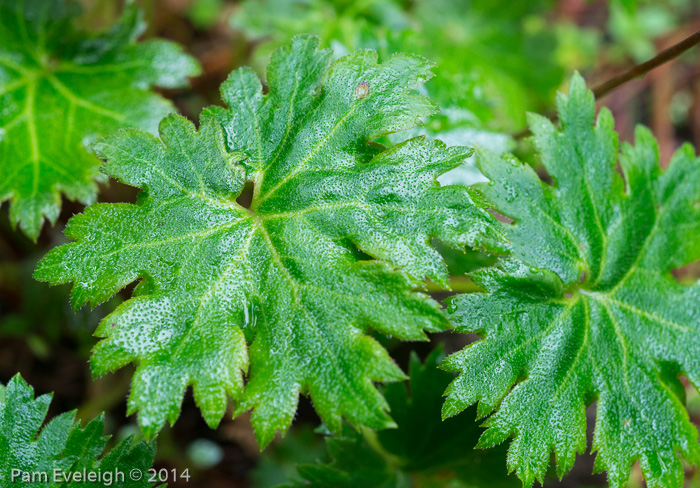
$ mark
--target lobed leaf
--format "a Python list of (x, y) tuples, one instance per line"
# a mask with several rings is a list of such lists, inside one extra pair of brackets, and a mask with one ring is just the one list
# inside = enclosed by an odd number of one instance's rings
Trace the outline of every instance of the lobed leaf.
[[(35, 399), (33, 390), (18, 373), (5, 387), (0, 388), (0, 446), (0, 486), (64, 487), (91, 486), (104, 486), (104, 483), (75, 479), (65, 484), (63, 477), (86, 473), (105, 474), (113, 479), (120, 487), (133, 488), (154, 486), (147, 480), (146, 472), (152, 465), (155, 453), (155, 444), (143, 442), (133, 442), (131, 438), (127, 438), (112, 449), (104, 452), (110, 436), (103, 436), (104, 426), (104, 414), (82, 427), (75, 419), (75, 411), (63, 413), (44, 425), (52, 395), (44, 395)], [(133, 470), (139, 471), (144, 477), (136, 481), (128, 474)], [(123, 480), (116, 477), (117, 472), (123, 473)]]
[(184, 86), (188, 77), (199, 74), (198, 63), (173, 43), (161, 40), (135, 42), (144, 29), (141, 13), (134, 4), (127, 5), (121, 20), (107, 32), (91, 33), (80, 30), (73, 23), (79, 11), (77, 4), (69, 0), (0, 0), (0, 147), (0, 203), (10, 200), (10, 220), (36, 241), (45, 218), (54, 224), (60, 212), (62, 194), (83, 203), (94, 203), (98, 183), (106, 180), (98, 171), (99, 161), (87, 147), (98, 138), (124, 127), (136, 127), (153, 131), (162, 117), (173, 110), (171, 103), (150, 90), (154, 86), (172, 88)]
[(632, 464), (638, 461), (649, 487), (682, 487), (684, 475), (680, 455), (695, 465), (700, 459), (697, 430), (689, 420), (679, 375), (685, 375), (696, 388), (700, 383), (700, 285), (680, 285), (670, 272), (700, 258), (700, 163), (689, 144), (679, 149), (664, 172), (660, 170), (657, 144), (647, 128), (637, 128), (635, 145), (623, 144), (620, 154), (611, 114), (604, 108), (594, 122), (594, 98), (578, 74), (572, 81), (569, 95), (558, 97), (561, 130), (542, 116), (531, 115), (530, 124), (536, 145), (553, 185), (543, 183), (530, 166), (482, 150), (477, 163), (490, 182), (480, 185), (485, 197), (514, 222), (503, 225), (512, 244), (512, 259), (503, 260), (499, 267), (476, 272), (471, 276), (487, 292), (459, 296), (451, 302), (451, 316), (460, 331), (478, 333), (485, 338), (447, 359), (444, 368), (462, 373), (449, 388), (443, 414), (449, 416), (478, 401), (480, 416), (489, 415), (480, 446), (495, 445), (514, 435), (507, 462), (528, 487), (545, 476), (551, 450), (555, 453), (560, 477), (572, 467), (576, 454), (586, 450), (586, 408), (594, 399), (598, 403), (593, 448), (597, 453), (595, 470), (607, 470), (611, 486), (624, 486)]
[[(103, 171), (130, 185), (144, 188), (136, 204), (95, 204), (69, 222), (65, 235), (77, 241), (52, 250), (38, 266), (36, 278), (53, 283), (74, 282), (73, 305), (102, 302), (128, 284), (140, 279), (133, 297), (104, 319), (96, 334), (105, 339), (96, 346), (91, 365), (96, 376), (132, 362), (137, 364), (128, 412), (139, 411), (139, 423), (149, 437), (178, 417), (183, 394), (190, 384), (205, 419), (213, 428), (225, 413), (228, 396), (237, 401), (236, 414), (253, 409), (252, 420), (260, 445), (266, 445), (278, 430), (286, 430), (294, 417), (300, 392), (309, 394), (321, 418), (335, 433), (341, 430), (343, 417), (355, 424), (377, 429), (393, 425), (386, 402), (373, 385), (373, 381), (394, 381), (405, 377), (386, 352), (368, 333), (370, 329), (405, 340), (425, 340), (425, 331), (441, 331), (449, 326), (436, 303), (411, 290), (426, 276), (445, 286), (448, 278), (445, 264), (429, 242), (434, 237), (453, 247), (492, 246), (501, 237), (490, 214), (475, 204), (465, 187), (440, 187), (435, 178), (462, 163), (471, 151), (415, 138), (388, 149), (368, 141), (378, 136), (410, 127), (436, 109), (430, 101), (413, 93), (430, 75), (428, 62), (414, 55), (397, 55), (378, 65), (376, 53), (362, 50), (331, 63), (329, 51), (318, 51), (316, 37), (298, 37), (273, 55), (268, 72), (269, 93), (264, 94), (259, 79), (246, 67), (233, 72), (221, 90), (229, 109), (213, 108), (204, 112), (199, 130), (181, 116), (169, 116), (160, 123), (160, 139), (136, 130), (125, 130), (96, 146), (107, 162)], [(246, 181), (255, 182), (250, 209), (237, 203)], [(246, 386), (242, 379), (250, 364)]]

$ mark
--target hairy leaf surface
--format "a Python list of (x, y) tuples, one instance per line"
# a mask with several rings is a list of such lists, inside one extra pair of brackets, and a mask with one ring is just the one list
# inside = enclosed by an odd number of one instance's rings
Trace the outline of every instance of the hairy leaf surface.
[[(329, 52), (317, 50), (317, 38), (300, 36), (274, 54), (268, 71), (269, 93), (263, 95), (260, 80), (247, 68), (233, 72), (221, 90), (229, 109), (211, 109), (204, 113), (199, 131), (183, 117), (171, 116), (161, 122), (160, 138), (129, 129), (97, 146), (106, 161), (104, 171), (128, 184), (144, 188), (136, 204), (93, 205), (70, 221), (65, 235), (78, 241), (53, 250), (39, 265), (36, 277), (54, 283), (75, 282), (72, 296), (75, 306), (103, 301), (131, 282), (143, 278), (132, 298), (106, 318), (96, 333), (105, 339), (96, 347), (92, 363), (97, 376), (134, 361), (138, 365), (129, 402), (129, 412), (140, 411), (139, 422), (149, 436), (177, 418), (183, 394), (189, 384), (207, 422), (214, 427), (224, 414), (228, 395), (237, 400), (237, 413), (253, 409), (252, 419), (260, 444), (267, 444), (278, 429), (286, 429), (293, 419), (300, 391), (309, 394), (326, 425), (340, 432), (342, 416), (357, 425), (381, 428), (391, 425), (386, 402), (371, 382), (402, 379), (403, 374), (380, 345), (365, 333), (371, 329), (406, 340), (424, 340), (424, 331), (439, 331), (449, 326), (434, 302), (410, 290), (425, 276), (446, 286), (447, 268), (429, 243), (435, 237), (452, 246), (484, 246), (499, 236), (490, 214), (475, 204), (465, 187), (439, 187), (436, 177), (462, 163), (471, 151), (416, 138), (388, 149), (367, 142), (380, 135), (416, 125), (418, 118), (436, 110), (429, 99), (410, 93), (429, 77), (429, 63), (413, 55), (397, 55), (378, 65), (375, 52), (359, 51), (330, 64)], [(255, 183), (250, 209), (236, 202), (247, 180)], [(251, 365), (245, 392), (242, 374)]]
[[(54, 470), (69, 475), (85, 472), (114, 474), (118, 470), (125, 474), (124, 480), (114, 478), (115, 486), (133, 488), (153, 486), (147, 480), (146, 472), (152, 465), (155, 453), (154, 443), (134, 442), (129, 437), (103, 455), (109, 436), (103, 436), (104, 426), (104, 414), (82, 427), (75, 419), (75, 411), (62, 414), (54, 418), (43, 426), (52, 396), (44, 395), (35, 399), (33, 389), (18, 374), (10, 380), (6, 388), (0, 386), (0, 415), (0, 487), (20, 486), (43, 487), (104, 487), (105, 483), (73, 480), (67, 483), (55, 476)], [(135, 481), (128, 474), (135, 469), (144, 474), (143, 479)], [(28, 481), (15, 471), (36, 477)]]
[(135, 43), (144, 28), (139, 11), (134, 4), (127, 7), (121, 20), (107, 32), (95, 34), (79, 30), (74, 26), (77, 4), (67, 0), (0, 0), (0, 202), (11, 201), (10, 217), (31, 239), (36, 239), (45, 218), (54, 223), (59, 214), (62, 194), (84, 203), (93, 203), (97, 190), (96, 183), (105, 179), (98, 171), (99, 160), (85, 147), (98, 138), (124, 127), (138, 127), (152, 132), (160, 119), (172, 110), (171, 103), (149, 90), (155, 85), (168, 88), (183, 86), (187, 78), (200, 72), (196, 62), (173, 43), (160, 40)]
[(421, 363), (415, 354), (410, 357), (410, 380), (407, 384), (393, 383), (383, 388), (398, 427), (375, 433), (364, 430), (364, 436), (348, 430), (343, 437), (329, 437), (326, 442), (329, 453), (333, 460), (330, 464), (299, 465), (298, 471), (303, 480), (288, 485), (298, 487), (341, 488), (371, 487), (376, 488), (399, 488), (411, 486), (422, 486), (434, 488), (493, 488), (516, 487), (520, 484), (514, 476), (508, 476), (502, 462), (506, 449), (475, 450), (474, 446), (483, 431), (474, 420), (475, 408), (463, 415), (442, 421), (440, 415), (443, 391), (454, 376), (436, 368), (442, 357), (442, 350), (435, 350)]
[(611, 486), (624, 486), (632, 463), (638, 461), (650, 487), (674, 487), (683, 485), (683, 468), (678, 453), (694, 464), (700, 459), (696, 428), (689, 421), (679, 374), (685, 375), (697, 387), (700, 383), (700, 285), (680, 285), (670, 272), (700, 257), (700, 162), (689, 145), (678, 150), (666, 171), (660, 170), (657, 144), (647, 129), (637, 128), (635, 145), (624, 144), (618, 159), (618, 144), (610, 111), (603, 109), (594, 124), (594, 99), (579, 76), (574, 77), (568, 97), (561, 95), (558, 101), (562, 130), (541, 116), (531, 116), (530, 125), (543, 162), (554, 183), (545, 185), (528, 165), (483, 151), (478, 164), (491, 183), (481, 185), (486, 197), (514, 223), (504, 225), (512, 244), (513, 259), (504, 261), (500, 267), (474, 273), (472, 278), (488, 292), (455, 297), (450, 312), (460, 331), (480, 333), (485, 339), (448, 358), (443, 367), (463, 373), (450, 387), (443, 415), (449, 416), (478, 401), (482, 417), (497, 409), (484, 423), (489, 427), (480, 442), (482, 446), (495, 445), (514, 435), (507, 461), (527, 486), (544, 477), (551, 451), (555, 451), (560, 477), (573, 466), (575, 455), (586, 450), (586, 407), (595, 398), (598, 408), (592, 449), (597, 451), (596, 470), (607, 470)]

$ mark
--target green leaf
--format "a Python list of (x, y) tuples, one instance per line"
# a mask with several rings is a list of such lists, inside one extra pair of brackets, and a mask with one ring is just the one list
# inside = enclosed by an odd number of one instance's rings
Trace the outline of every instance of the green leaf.
[(256, 464), (251, 470), (249, 476), (251, 488), (274, 488), (293, 480), (298, 481), (297, 469), (299, 465), (316, 463), (327, 457), (326, 452), (325, 439), (317, 434), (322, 430), (325, 434), (327, 430), (322, 427), (314, 429), (311, 424), (303, 423), (294, 426), (285, 434), (284, 438), (277, 441), (273, 441), (257, 460)]
[(66, 0), (0, 0), (0, 146), (0, 202), (10, 200), (10, 219), (35, 241), (46, 217), (53, 224), (60, 212), (62, 194), (84, 203), (93, 203), (97, 192), (97, 182), (106, 180), (98, 171), (99, 161), (86, 147), (98, 138), (122, 128), (131, 126), (153, 131), (162, 117), (173, 110), (172, 104), (150, 90), (153, 85), (169, 88), (185, 86), (187, 77), (199, 74), (198, 64), (174, 43), (158, 40), (135, 43), (144, 28), (140, 11), (132, 4), (126, 7), (122, 20), (107, 32), (95, 34), (78, 30), (73, 23), (77, 13), (76, 3)]
[[(61, 487), (103, 487), (108, 480), (105, 476), (112, 476), (118, 486), (132, 488), (153, 486), (147, 480), (146, 472), (152, 465), (156, 449), (153, 443), (134, 442), (129, 437), (103, 455), (109, 436), (103, 436), (104, 426), (104, 414), (82, 427), (75, 419), (75, 411), (64, 413), (54, 418), (43, 426), (52, 396), (44, 395), (35, 399), (33, 389), (17, 374), (6, 386), (4, 396), (0, 396), (0, 480), (0, 486)], [(103, 482), (72, 481), (64, 484), (65, 475), (81, 474), (86, 473), (102, 474)], [(138, 470), (144, 476), (135, 482), (129, 475), (132, 470)], [(118, 472), (123, 473), (123, 479), (116, 477)], [(55, 477), (55, 470), (62, 474)]]
[(516, 477), (508, 476), (502, 464), (506, 448), (485, 451), (473, 449), (482, 431), (474, 421), (475, 410), (442, 422), (440, 414), (443, 391), (453, 378), (451, 374), (438, 370), (437, 366), (443, 357), (440, 348), (427, 357), (423, 365), (414, 353), (410, 361), (410, 382), (389, 384), (385, 388), (386, 397), (398, 427), (376, 433), (365, 430), (363, 436), (347, 429), (344, 438), (331, 437), (327, 439), (327, 447), (333, 461), (329, 463), (299, 466), (299, 474), (304, 479), (289, 486), (331, 488), (370, 486), (378, 488), (398, 488), (411, 486), (490, 488), (519, 486)]
[(688, 144), (676, 153), (665, 172), (660, 171), (657, 144), (647, 128), (637, 128), (635, 145), (623, 144), (620, 154), (610, 112), (603, 108), (594, 124), (595, 102), (580, 76), (574, 77), (569, 94), (558, 99), (562, 129), (556, 129), (549, 120), (532, 114), (530, 124), (542, 161), (554, 184), (543, 184), (529, 165), (483, 151), (477, 163), (491, 183), (480, 185), (487, 199), (515, 222), (504, 225), (512, 244), (513, 259), (503, 261), (500, 267), (472, 273), (472, 278), (488, 292), (459, 296), (451, 303), (451, 316), (460, 331), (478, 333), (486, 338), (448, 358), (443, 367), (463, 374), (450, 386), (443, 414), (447, 417), (478, 401), (481, 417), (497, 410), (484, 424), (489, 427), (479, 443), (483, 446), (495, 445), (514, 435), (509, 451), (508, 464), (528, 486), (544, 477), (552, 449), (556, 456), (560, 477), (572, 467), (576, 454), (586, 450), (586, 408), (595, 398), (598, 410), (592, 449), (597, 452), (595, 470), (607, 470), (611, 486), (624, 486), (632, 464), (638, 460), (649, 487), (683, 486), (683, 468), (677, 452), (693, 464), (700, 460), (697, 431), (689, 420), (679, 373), (684, 375), (697, 387), (700, 383), (700, 285), (681, 286), (670, 272), (700, 258), (700, 162)]
[(637, 5), (637, 0), (616, 0), (619, 4), (623, 6), (629, 13), (634, 13), (636, 9)]
[[(370, 329), (405, 340), (425, 340), (424, 331), (438, 331), (449, 327), (435, 302), (411, 291), (425, 275), (443, 286), (448, 282), (447, 268), (429, 242), (434, 237), (453, 247), (484, 246), (500, 236), (489, 213), (475, 205), (465, 187), (440, 187), (435, 177), (461, 164), (471, 151), (416, 138), (388, 149), (367, 142), (380, 135), (415, 125), (420, 117), (436, 110), (430, 101), (411, 92), (430, 76), (428, 62), (414, 55), (397, 55), (378, 65), (375, 52), (361, 51), (331, 63), (328, 51), (317, 51), (317, 38), (299, 36), (273, 56), (268, 73), (269, 93), (263, 96), (260, 80), (246, 68), (233, 72), (221, 90), (229, 109), (210, 109), (203, 114), (199, 131), (183, 117), (171, 116), (161, 122), (160, 138), (128, 129), (98, 145), (98, 151), (107, 161), (103, 170), (127, 184), (144, 188), (136, 204), (96, 204), (69, 221), (65, 235), (78, 241), (52, 250), (38, 266), (36, 278), (53, 283), (75, 282), (72, 297), (74, 306), (103, 301), (131, 282), (141, 279), (133, 297), (102, 322), (96, 335), (106, 338), (94, 349), (93, 370), (97, 376), (134, 361), (138, 365), (129, 401), (129, 413), (139, 410), (139, 423), (149, 437), (178, 416), (183, 394), (190, 384), (206, 422), (215, 427), (225, 413), (228, 395), (237, 401), (236, 413), (253, 409), (252, 420), (259, 442), (265, 446), (278, 430), (286, 430), (294, 417), (300, 391), (309, 394), (320, 416), (333, 431), (340, 431), (343, 416), (352, 423), (378, 429), (392, 425), (385, 401), (371, 382), (398, 380), (404, 376), (382, 347), (366, 333)], [(255, 183), (250, 209), (236, 202), (248, 180)], [(251, 365), (245, 390), (242, 374)]]

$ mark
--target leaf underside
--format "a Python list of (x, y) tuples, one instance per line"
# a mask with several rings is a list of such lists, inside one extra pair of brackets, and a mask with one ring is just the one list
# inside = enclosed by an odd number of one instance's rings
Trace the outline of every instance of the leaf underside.
[(10, 220), (35, 241), (46, 217), (53, 224), (60, 212), (62, 194), (73, 200), (91, 204), (96, 199), (97, 183), (106, 179), (98, 171), (99, 159), (85, 147), (99, 138), (124, 127), (137, 127), (154, 132), (159, 120), (173, 109), (171, 103), (149, 90), (155, 85), (168, 88), (185, 86), (187, 77), (199, 74), (198, 65), (174, 43), (158, 40), (135, 43), (144, 26), (139, 11), (133, 3), (126, 8), (122, 19), (107, 32), (94, 34), (78, 30), (74, 25), (77, 5), (67, 0), (0, 0), (0, 203), (10, 200)]
[(683, 485), (684, 472), (679, 454), (695, 464), (700, 458), (696, 429), (689, 420), (680, 375), (685, 375), (696, 388), (700, 382), (700, 286), (679, 284), (670, 272), (700, 257), (700, 162), (689, 145), (680, 148), (665, 171), (660, 170), (657, 143), (646, 128), (637, 128), (635, 146), (624, 143), (618, 157), (618, 143), (610, 111), (603, 109), (595, 122), (594, 98), (579, 76), (574, 77), (569, 95), (557, 99), (562, 129), (556, 129), (548, 119), (534, 115), (529, 119), (534, 141), (554, 185), (543, 184), (531, 168), (509, 157), (502, 158), (480, 150), (478, 165), (490, 182), (479, 186), (498, 211), (515, 221), (504, 226), (512, 245), (512, 259), (504, 260), (500, 267), (475, 272), (472, 276), (487, 292), (460, 296), (452, 301), (450, 314), (460, 331), (478, 333), (486, 338), (449, 357), (442, 367), (462, 373), (449, 388), (443, 415), (451, 416), (477, 401), (481, 417), (497, 411), (484, 422), (488, 428), (479, 443), (490, 447), (512, 436), (507, 465), (529, 486), (545, 477), (551, 450), (555, 453), (560, 477), (572, 467), (576, 454), (586, 451), (586, 406), (596, 399), (597, 415), (592, 449), (597, 452), (595, 470), (607, 470), (611, 486), (624, 486), (632, 464), (638, 460), (649, 487), (674, 487)]
[(92, 420), (83, 428), (75, 419), (75, 411), (64, 413), (54, 418), (43, 426), (51, 400), (51, 395), (44, 395), (35, 399), (33, 389), (18, 374), (9, 382), (0, 398), (0, 487), (21, 486), (43, 487), (74, 486), (101, 487), (105, 485), (101, 482), (75, 481), (67, 483), (60, 483), (62, 475), (57, 478), (54, 471), (68, 475), (85, 472), (114, 474), (118, 471), (128, 474), (118, 485), (125, 488), (136, 488), (152, 486), (145, 475), (141, 480), (133, 481), (128, 475), (134, 469), (144, 474), (152, 465), (155, 453), (154, 443), (134, 442), (129, 437), (101, 456), (110, 437), (104, 435), (104, 415)]
[[(207, 422), (215, 427), (225, 413), (228, 395), (237, 401), (236, 414), (252, 409), (252, 421), (261, 446), (292, 423), (300, 392), (309, 394), (319, 414), (332, 431), (340, 432), (343, 416), (352, 423), (378, 429), (392, 425), (386, 402), (371, 382), (399, 380), (405, 376), (381, 346), (366, 333), (371, 329), (405, 340), (425, 340), (424, 331), (438, 331), (449, 327), (435, 302), (411, 290), (426, 276), (446, 286), (448, 277), (444, 263), (428, 243), (434, 237), (453, 247), (490, 245), (501, 237), (490, 214), (476, 205), (465, 187), (440, 187), (434, 178), (462, 163), (471, 151), (416, 138), (388, 149), (367, 142), (381, 135), (411, 127), (436, 109), (430, 101), (411, 92), (430, 76), (428, 62), (413, 55), (397, 55), (378, 65), (375, 52), (360, 51), (331, 63), (329, 51), (317, 51), (317, 38), (299, 37), (273, 55), (268, 72), (269, 93), (263, 95), (260, 80), (248, 69), (236, 70), (221, 89), (228, 107), (205, 110), (198, 133), (184, 117), (170, 116), (160, 124), (160, 138), (128, 129), (98, 145), (98, 151), (107, 161), (103, 170), (126, 184), (144, 188), (136, 204), (95, 204), (69, 222), (65, 235), (78, 241), (51, 251), (38, 267), (37, 278), (54, 283), (74, 282), (73, 305), (102, 302), (129, 283), (141, 279), (133, 297), (103, 321), (96, 334), (106, 339), (97, 345), (91, 364), (97, 376), (134, 361), (138, 365), (129, 402), (129, 412), (139, 411), (139, 422), (148, 436), (156, 433), (166, 421), (175, 422), (188, 384)], [(236, 202), (247, 180), (255, 182), (252, 203), (247, 209)], [(245, 388), (242, 375), (250, 367)]]

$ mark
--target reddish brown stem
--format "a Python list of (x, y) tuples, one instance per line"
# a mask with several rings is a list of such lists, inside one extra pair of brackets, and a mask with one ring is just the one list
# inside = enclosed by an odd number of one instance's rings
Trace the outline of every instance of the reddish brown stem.
[[(650, 60), (635, 66), (623, 73), (591, 89), (596, 99), (600, 99), (624, 84), (633, 79), (643, 77), (652, 70), (676, 58), (683, 53), (700, 42), (700, 29), (694, 33), (676, 44), (662, 51)], [(525, 129), (513, 135), (516, 140), (530, 135), (530, 129)], [(553, 121), (557, 121), (558, 116), (555, 112), (547, 116)]]

